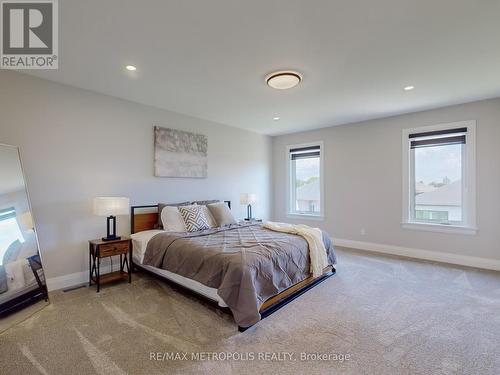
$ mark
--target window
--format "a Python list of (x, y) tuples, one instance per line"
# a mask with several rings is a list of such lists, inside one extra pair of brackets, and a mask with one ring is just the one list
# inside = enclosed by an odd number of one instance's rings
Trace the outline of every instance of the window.
[(14, 207), (10, 207), (5, 209), (0, 209), (0, 266), (2, 263), (3, 257), (5, 252), (14, 241), (18, 240), (22, 243), (24, 242), (24, 237), (23, 237), (16, 218), (16, 213)]
[(289, 175), (288, 215), (302, 215), (314, 217), (322, 217), (323, 213), (323, 202), (322, 173), (322, 142), (317, 143), (289, 146), (287, 152), (288, 153)]
[(403, 225), (410, 229), (424, 229), (446, 231), (454, 231), (460, 233), (475, 233), (475, 122), (469, 121), (414, 129), (404, 130), (403, 134), (404, 164), (404, 174)]

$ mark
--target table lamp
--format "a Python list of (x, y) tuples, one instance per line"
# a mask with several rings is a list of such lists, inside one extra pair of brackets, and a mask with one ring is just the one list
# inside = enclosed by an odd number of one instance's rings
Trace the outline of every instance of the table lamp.
[(240, 196), (240, 204), (245, 205), (247, 205), (247, 218), (244, 219), (248, 221), (253, 220), (252, 213), (252, 207), (251, 205), (256, 203), (257, 201), (257, 194), (253, 193), (241, 193)]
[(121, 215), (129, 215), (129, 198), (123, 197), (95, 197), (93, 203), (93, 211), (95, 215), (102, 216), (107, 216), (107, 236), (102, 238), (103, 241), (119, 240), (121, 236), (116, 236), (116, 216)]
[(18, 220), (22, 225), (24, 231), (28, 231), (33, 229), (34, 228), (32, 216), (30, 211), (26, 211), (19, 216)]

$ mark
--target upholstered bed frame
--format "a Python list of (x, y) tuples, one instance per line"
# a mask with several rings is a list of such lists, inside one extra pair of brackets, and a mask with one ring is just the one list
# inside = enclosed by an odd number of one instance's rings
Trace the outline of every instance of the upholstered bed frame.
[[(270, 298), (261, 306), (260, 311), (261, 318), (263, 319), (295, 299), (310, 289), (334, 275), (336, 271), (333, 265), (325, 268), (322, 275), (315, 278), (311, 276), (276, 295)], [(158, 205), (145, 205), (141, 206), (131, 206), (131, 234), (147, 230), (155, 229), (158, 222)], [(227, 307), (219, 307), (216, 302), (190, 289), (147, 269), (136, 263), (132, 260), (131, 266), (133, 271), (139, 270), (162, 280), (194, 295), (217, 306), (217, 308), (229, 311)], [(251, 327), (238, 327), (239, 331), (242, 332)], [(224, 202), (231, 208), (231, 201)]]

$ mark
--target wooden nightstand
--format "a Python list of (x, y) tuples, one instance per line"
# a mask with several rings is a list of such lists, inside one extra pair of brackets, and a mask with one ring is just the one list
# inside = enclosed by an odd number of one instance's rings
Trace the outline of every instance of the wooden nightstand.
[[(127, 237), (123, 237), (119, 240), (109, 241), (103, 241), (102, 239), (90, 240), (89, 243), (89, 286), (91, 286), (93, 280), (97, 286), (97, 292), (99, 292), (101, 284), (112, 282), (119, 280), (128, 280), (131, 284), (131, 270), (132, 252), (131, 239)], [(120, 269), (117, 271), (100, 275), (100, 262), (102, 258), (115, 256), (120, 255)]]

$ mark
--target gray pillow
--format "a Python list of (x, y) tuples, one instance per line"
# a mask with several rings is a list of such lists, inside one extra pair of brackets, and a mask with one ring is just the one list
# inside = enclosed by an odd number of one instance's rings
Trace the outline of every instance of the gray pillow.
[(237, 222), (234, 218), (228, 206), (224, 202), (215, 203), (209, 204), (207, 206), (214, 219), (219, 227), (227, 226), (233, 224), (237, 224)]
[(196, 201), (192, 202), (193, 204), (197, 203), (196, 204), (201, 206), (205, 205), (205, 206), (209, 204), (218, 203), (221, 201), (219, 200), (204, 200), (202, 201)]
[(3, 257), (2, 264), (4, 265), (14, 261), (17, 260), (19, 254), (21, 250), (21, 243), (19, 240), (15, 240), (15, 241), (11, 243), (5, 252)]
[(182, 206), (186, 206), (191, 204), (191, 202), (187, 201), (185, 202), (184, 202), (172, 204), (159, 203), (158, 206), (158, 219), (155, 229), (163, 229), (163, 225), (161, 219), (161, 213), (164, 207), (167, 206), (177, 207)]

